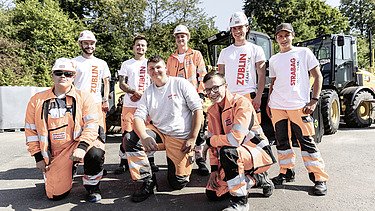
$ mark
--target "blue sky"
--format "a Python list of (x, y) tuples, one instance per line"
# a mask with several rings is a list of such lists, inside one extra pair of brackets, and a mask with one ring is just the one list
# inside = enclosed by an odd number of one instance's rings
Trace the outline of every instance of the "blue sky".
[[(228, 23), (230, 18), (231, 14), (237, 11), (241, 11), (243, 6), (243, 0), (201, 0), (202, 2), (201, 6), (208, 15), (208, 16), (213, 17), (211, 16), (216, 16), (215, 21), (215, 26), (217, 26), (221, 31), (227, 30)], [(339, 5), (340, 4), (340, 0), (325, 0), (327, 1), (325, 2), (334, 7)]]

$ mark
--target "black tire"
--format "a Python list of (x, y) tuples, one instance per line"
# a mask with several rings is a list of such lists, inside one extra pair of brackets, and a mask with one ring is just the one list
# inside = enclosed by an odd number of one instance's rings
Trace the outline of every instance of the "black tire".
[(356, 93), (356, 94), (353, 98), (353, 103), (352, 101), (350, 105), (346, 105), (345, 117), (344, 119), (347, 126), (352, 127), (368, 127), (372, 124), (372, 120), (371, 116), (373, 108), (373, 106), (371, 102), (365, 102), (363, 101), (374, 99), (374, 97), (370, 92), (363, 90)]
[(339, 127), (340, 121), (340, 103), (338, 95), (336, 91), (334, 90), (329, 89), (327, 90), (323, 90), (321, 94), (321, 111), (323, 118), (324, 130), (324, 134), (328, 135), (336, 133)]

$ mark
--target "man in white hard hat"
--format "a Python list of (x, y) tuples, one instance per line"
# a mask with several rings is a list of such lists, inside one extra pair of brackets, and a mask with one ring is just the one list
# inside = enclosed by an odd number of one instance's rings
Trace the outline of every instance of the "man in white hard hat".
[(262, 93), (263, 93), (265, 85), (265, 62), (266, 60), (264, 50), (259, 46), (247, 41), (247, 36), (250, 31), (249, 21), (243, 12), (235, 12), (230, 19), (229, 25), (231, 34), (234, 39), (234, 43), (221, 51), (218, 60), (218, 70), (220, 73), (225, 75), (225, 78), (228, 83), (228, 88), (231, 93), (237, 93), (243, 95), (252, 101), (254, 108), (257, 112), (258, 121), (260, 122), (260, 110)]
[(65, 198), (72, 189), (73, 165), (77, 162), (84, 162), (84, 176), (82, 177), (83, 183), (88, 193), (86, 200), (92, 202), (98, 202), (101, 198), (99, 184), (103, 174), (104, 153), (104, 143), (98, 136), (98, 120), (97, 109), (92, 102), (93, 100), (90, 93), (77, 90), (72, 84), (76, 74), (76, 67), (75, 62), (70, 59), (64, 58), (57, 59), (52, 69), (52, 75), (54, 84), (52, 88), (34, 95), (30, 100), (27, 107), (25, 125), (26, 144), (30, 153), (35, 159), (37, 168), (43, 172), (45, 183), (46, 194), (49, 199), (58, 200)]
[[(200, 51), (188, 47), (188, 42), (190, 39), (190, 33), (188, 29), (185, 25), (178, 25), (174, 30), (173, 34), (175, 38), (177, 49), (174, 53), (170, 55), (167, 61), (167, 75), (177, 77), (181, 77), (186, 79), (192, 84), (193, 84), (202, 100), (204, 100), (203, 87), (203, 78), (207, 73), (204, 60), (202, 55)], [(196, 154), (195, 155), (196, 164), (198, 165), (198, 173), (203, 176), (207, 176), (209, 172), (208, 168), (206, 167), (206, 163), (203, 157), (203, 150), (205, 143), (203, 138), (204, 132), (204, 127), (202, 123), (202, 126), (199, 137), (197, 138), (195, 150)]]
[[(74, 84), (78, 90), (84, 90), (92, 93), (94, 98), (94, 102), (98, 108), (98, 113), (100, 114), (99, 123), (100, 131), (104, 131), (101, 134), (102, 138), (106, 139), (104, 135), (106, 129), (105, 124), (105, 115), (109, 108), (108, 100), (110, 87), (109, 82), (111, 74), (108, 66), (105, 61), (94, 56), (97, 41), (94, 34), (91, 31), (85, 30), (80, 33), (78, 40), (79, 45), (82, 51), (82, 54), (74, 59), (77, 63), (77, 73), (74, 82)], [(101, 94), (102, 80), (104, 85), (104, 95)]]

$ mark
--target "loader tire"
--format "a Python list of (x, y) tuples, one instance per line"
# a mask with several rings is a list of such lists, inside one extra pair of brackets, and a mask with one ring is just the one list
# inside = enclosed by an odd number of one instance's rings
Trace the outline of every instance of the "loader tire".
[(323, 118), (324, 130), (324, 134), (327, 135), (336, 133), (339, 127), (340, 121), (340, 103), (338, 95), (336, 91), (331, 89), (327, 89), (329, 90), (323, 90), (321, 96), (321, 111)]
[(345, 117), (344, 120), (348, 127), (355, 127), (359, 128), (364, 127), (368, 127), (372, 124), (372, 120), (371, 116), (373, 108), (373, 106), (371, 102), (366, 102), (364, 101), (374, 99), (374, 97), (370, 92), (363, 90), (361, 91), (360, 91), (353, 97), (353, 101), (350, 105), (346, 105)]

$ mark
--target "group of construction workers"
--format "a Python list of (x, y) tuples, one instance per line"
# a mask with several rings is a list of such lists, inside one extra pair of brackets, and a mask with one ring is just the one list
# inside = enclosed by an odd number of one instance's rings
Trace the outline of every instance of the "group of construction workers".
[[(179, 190), (188, 185), (194, 162), (198, 165), (198, 173), (203, 176), (209, 175), (206, 190), (207, 200), (214, 201), (229, 199), (229, 206), (223, 210), (249, 210), (248, 193), (251, 187), (261, 187), (265, 197), (271, 196), (275, 186), (294, 181), (295, 154), (290, 141), (293, 132), (300, 146), (302, 157), (310, 179), (314, 183), (313, 190), (314, 195), (325, 195), (327, 191), (326, 183), (328, 176), (324, 169), (324, 163), (313, 138), (315, 132), (311, 115), (319, 100), (322, 82), (318, 61), (309, 49), (292, 45), (295, 33), (291, 24), (283, 23), (277, 26), (274, 36), (281, 50), (269, 60), (269, 75), (271, 82), (266, 110), (274, 125), (279, 171), (279, 175), (270, 180), (267, 171), (276, 161), (267, 138), (260, 125), (260, 104), (265, 85), (265, 55), (262, 48), (247, 41), (246, 37), (250, 30), (248, 19), (243, 12), (236, 12), (230, 17), (229, 26), (234, 43), (222, 50), (218, 59), (218, 71), (207, 72), (202, 53), (189, 47), (190, 33), (186, 26), (178, 24), (173, 33), (178, 49), (166, 60), (157, 55), (146, 58), (148, 40), (141, 34), (133, 39), (133, 58), (123, 62), (118, 73), (120, 88), (125, 92), (121, 117), (122, 139), (119, 152), (120, 164), (114, 173), (119, 174), (129, 170), (132, 179), (143, 183), (131, 196), (132, 202), (142, 202), (152, 195), (157, 187), (156, 173), (159, 169), (154, 160), (154, 152), (166, 150), (167, 168), (167, 180), (172, 190)], [(81, 31), (78, 42), (83, 54), (73, 59), (58, 58), (52, 68), (53, 87), (45, 91), (35, 94), (28, 103), (25, 124), (26, 144), (30, 153), (35, 159), (37, 168), (43, 172), (47, 197), (56, 201), (67, 196), (72, 188), (72, 179), (78, 163), (83, 163), (84, 169), (83, 184), (87, 191), (86, 200), (90, 202), (101, 201), (100, 181), (105, 171), (103, 167), (105, 150), (105, 114), (108, 110), (110, 72), (106, 62), (94, 56), (97, 41), (92, 31)], [(204, 99), (210, 99), (211, 105), (204, 113), (203, 106)], [(209, 157), (210, 172), (206, 163), (206, 153)], [(314, 79), (311, 94), (310, 77)]]

